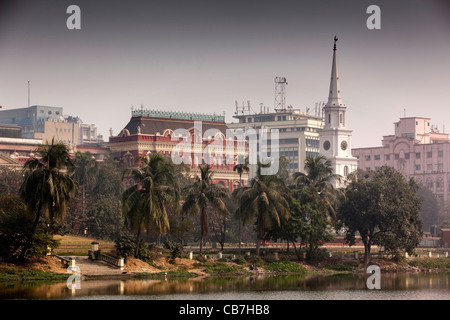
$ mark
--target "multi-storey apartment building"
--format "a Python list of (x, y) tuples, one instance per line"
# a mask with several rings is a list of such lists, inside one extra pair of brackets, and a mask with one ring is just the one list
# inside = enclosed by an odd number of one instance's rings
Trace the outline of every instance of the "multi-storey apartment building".
[(391, 166), (403, 173), (406, 178), (413, 178), (419, 183), (427, 187), (440, 199), (446, 201), (450, 200), (450, 142), (448, 134), (440, 132), (431, 125), (430, 118), (416, 117), (405, 117), (394, 123), (394, 135), (383, 136), (382, 146), (378, 147), (369, 147), (352, 149), (352, 155), (358, 158), (358, 167), (363, 170), (376, 170), (385, 165)]

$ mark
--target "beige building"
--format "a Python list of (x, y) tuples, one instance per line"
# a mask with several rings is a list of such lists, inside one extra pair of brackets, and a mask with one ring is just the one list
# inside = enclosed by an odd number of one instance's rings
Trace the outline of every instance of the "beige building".
[(79, 123), (61, 122), (57, 122), (47, 121), (43, 123), (43, 132), (34, 132), (34, 139), (40, 139), (44, 141), (50, 141), (53, 139), (56, 141), (61, 141), (69, 145), (79, 145)]

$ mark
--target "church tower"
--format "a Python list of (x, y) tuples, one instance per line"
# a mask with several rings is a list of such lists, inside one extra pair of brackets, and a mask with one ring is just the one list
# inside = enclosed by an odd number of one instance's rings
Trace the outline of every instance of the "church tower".
[(337, 37), (335, 35), (334, 40), (333, 56), (329, 95), (327, 104), (323, 107), (324, 117), (324, 126), (319, 135), (320, 143), (320, 154), (330, 160), (335, 174), (342, 176), (342, 182), (335, 181), (334, 187), (343, 187), (345, 179), (349, 174), (357, 169), (357, 159), (351, 155), (351, 144), (352, 130), (346, 127), (346, 107), (343, 103), (340, 92), (338, 71), (337, 67), (336, 48)]

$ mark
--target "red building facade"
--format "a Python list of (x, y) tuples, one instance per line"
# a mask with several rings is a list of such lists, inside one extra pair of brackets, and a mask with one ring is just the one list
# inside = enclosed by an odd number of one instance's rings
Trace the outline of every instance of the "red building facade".
[[(245, 140), (241, 140), (233, 135), (226, 125), (224, 116), (203, 114), (159, 111), (142, 109), (132, 111), (132, 117), (123, 130), (116, 136), (110, 136), (108, 146), (111, 152), (120, 153), (121, 161), (126, 161), (129, 166), (137, 165), (136, 158), (156, 153), (171, 157), (174, 163), (184, 163), (190, 165), (192, 177), (197, 174), (199, 165), (209, 164), (214, 172), (214, 183), (224, 185), (231, 191), (240, 185), (240, 177), (233, 169), (239, 156), (247, 154)], [(249, 177), (245, 172), (242, 176), (242, 184), (246, 185)]]

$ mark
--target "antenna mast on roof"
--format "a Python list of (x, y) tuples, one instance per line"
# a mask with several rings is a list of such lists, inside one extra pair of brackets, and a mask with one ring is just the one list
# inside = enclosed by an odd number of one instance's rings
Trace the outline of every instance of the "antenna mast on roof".
[(276, 77), (275, 80), (275, 111), (284, 111), (286, 110), (285, 103), (285, 86), (287, 83), (287, 81), (285, 77)]

